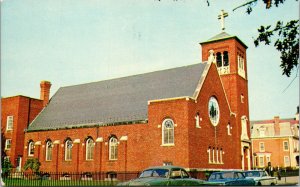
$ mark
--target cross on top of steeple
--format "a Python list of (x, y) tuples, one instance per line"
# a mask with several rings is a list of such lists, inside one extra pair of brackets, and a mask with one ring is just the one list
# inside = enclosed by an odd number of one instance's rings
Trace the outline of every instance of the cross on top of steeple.
[(228, 15), (228, 13), (223, 10), (222, 9), (220, 15), (218, 15), (218, 19), (222, 20), (221, 21), (221, 29), (224, 30), (225, 30), (225, 17), (229, 16)]

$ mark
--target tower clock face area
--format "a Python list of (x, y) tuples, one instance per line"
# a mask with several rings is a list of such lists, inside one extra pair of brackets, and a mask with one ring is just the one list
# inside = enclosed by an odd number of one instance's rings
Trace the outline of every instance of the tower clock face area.
[(219, 105), (217, 99), (214, 97), (210, 97), (208, 104), (208, 111), (210, 120), (213, 126), (217, 126), (219, 122), (220, 114)]

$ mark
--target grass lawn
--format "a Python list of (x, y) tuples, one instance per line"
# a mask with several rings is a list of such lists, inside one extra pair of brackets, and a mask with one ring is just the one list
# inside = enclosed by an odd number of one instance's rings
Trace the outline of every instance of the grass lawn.
[(36, 180), (18, 179), (4, 179), (5, 185), (6, 186), (114, 186), (119, 182), (117, 181), (95, 181), (97, 180), (91, 181), (73, 180)]

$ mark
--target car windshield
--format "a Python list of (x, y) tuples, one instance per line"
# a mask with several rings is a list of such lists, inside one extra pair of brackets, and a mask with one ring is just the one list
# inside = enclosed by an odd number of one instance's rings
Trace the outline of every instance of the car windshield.
[(211, 174), (211, 175), (208, 180), (215, 180), (230, 179), (243, 179), (246, 177), (240, 172), (223, 172), (219, 173), (215, 173)]
[(246, 177), (260, 177), (260, 172), (258, 171), (248, 171), (250, 172), (246, 172), (244, 173)]
[(168, 175), (169, 171), (166, 169), (151, 169), (143, 171), (139, 178), (155, 177), (159, 177), (166, 178)]

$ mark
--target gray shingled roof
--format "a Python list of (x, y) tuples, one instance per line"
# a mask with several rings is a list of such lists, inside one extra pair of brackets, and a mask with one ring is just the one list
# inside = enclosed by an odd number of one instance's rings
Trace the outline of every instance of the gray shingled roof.
[(90, 83), (72, 86), (61, 87), (51, 99), (48, 105), (44, 109), (30, 125), (27, 130), (30, 131), (67, 128), (96, 125), (133, 121), (146, 120), (148, 111), (148, 101), (151, 100), (187, 96), (193, 96), (198, 83), (205, 67), (207, 63), (201, 63), (182, 67), (159, 71), (137, 75), (126, 77)]
[(239, 41), (242, 45), (244, 45), (245, 48), (249, 48), (236, 36), (231, 35), (225, 32), (222, 32), (214, 36), (206, 41), (200, 43), (200, 44), (211, 43), (209, 42), (219, 41), (227, 39), (234, 38)]

